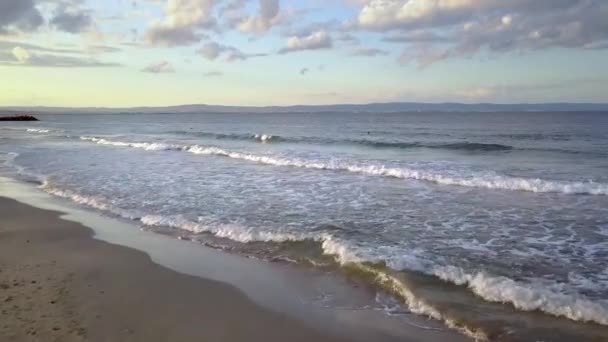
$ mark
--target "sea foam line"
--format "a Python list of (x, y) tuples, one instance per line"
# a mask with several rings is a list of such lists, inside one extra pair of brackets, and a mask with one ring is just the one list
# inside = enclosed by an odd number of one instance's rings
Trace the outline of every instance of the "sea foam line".
[(522, 311), (533, 311), (538, 310), (554, 316), (567, 318), (575, 321), (592, 322), (608, 326), (608, 301), (598, 301), (592, 300), (582, 295), (572, 295), (553, 290), (539, 283), (518, 281), (502, 276), (496, 276), (483, 272), (469, 273), (459, 267), (438, 265), (421, 256), (417, 256), (415, 252), (409, 253), (399, 251), (389, 254), (380, 255), (370, 254), (370, 250), (353, 247), (344, 241), (339, 241), (334, 238), (325, 236), (321, 241), (324, 254), (334, 255), (340, 264), (360, 264), (364, 262), (370, 262), (374, 263), (383, 262), (393, 270), (406, 270), (424, 273), (454, 284), (468, 287), (471, 291), (484, 300), (491, 302), (507, 303)]
[[(71, 190), (56, 188), (47, 179), (40, 188), (46, 192), (56, 196), (65, 198), (77, 203), (130, 219), (137, 219), (146, 226), (162, 226), (190, 231), (194, 233), (210, 233), (216, 236), (243, 243), (258, 242), (293, 242), (311, 240), (320, 243), (324, 254), (332, 256), (342, 265), (354, 265), (365, 267), (364, 262), (378, 263), (384, 262), (395, 271), (414, 271), (427, 274), (457, 285), (466, 286), (475, 294), (486, 301), (507, 303), (522, 311), (531, 311), (538, 310), (554, 316), (563, 317), (576, 321), (593, 322), (603, 325), (608, 325), (608, 301), (594, 301), (584, 296), (561, 293), (536, 283), (525, 283), (502, 276), (494, 276), (485, 272), (469, 273), (459, 267), (438, 265), (412, 251), (408, 254), (401, 250), (377, 254), (377, 248), (367, 248), (355, 246), (326, 232), (316, 233), (300, 233), (261, 231), (253, 228), (231, 223), (225, 224), (205, 222), (204, 218), (199, 218), (199, 222), (188, 220), (182, 216), (140, 215), (113, 206), (108, 199), (98, 196), (87, 196)], [(376, 281), (389, 288), (401, 298), (412, 312), (434, 318), (443, 321), (447, 326), (461, 330), (468, 335), (478, 338), (483, 338), (482, 332), (469, 330), (465, 327), (460, 326), (420, 298), (416, 297), (406, 286), (390, 275), (373, 270)]]
[(46, 129), (33, 128), (29, 128), (25, 130), (31, 133), (48, 133), (52, 130)]
[(162, 143), (132, 142), (113, 141), (102, 138), (90, 137), (81, 137), (81, 139), (103, 145), (136, 148), (151, 151), (171, 150), (187, 152), (200, 155), (214, 155), (274, 166), (303, 168), (308, 169), (342, 171), (373, 176), (379, 176), (426, 181), (438, 184), (469, 187), (542, 193), (584, 194), (595, 195), (608, 195), (608, 184), (592, 182), (579, 182), (553, 181), (536, 178), (525, 178), (500, 175), (489, 173), (473, 173), (467, 176), (454, 176), (433, 171), (419, 170), (407, 167), (387, 167), (383, 165), (366, 164), (355, 164), (345, 161), (306, 160), (302, 159), (260, 155), (228, 150), (211, 146), (166, 144)]
[[(484, 300), (494, 302), (507, 303), (522, 311), (532, 311), (539, 310), (554, 316), (563, 317), (576, 321), (593, 322), (608, 326), (608, 303), (603, 301), (593, 301), (583, 296), (561, 293), (547, 288), (540, 284), (519, 282), (503, 276), (494, 276), (484, 272), (468, 273), (461, 268), (454, 266), (443, 266), (435, 264), (414, 254), (398, 253), (394, 256), (388, 255), (371, 255), (364, 249), (356, 247), (327, 233), (296, 234), (292, 233), (261, 231), (235, 224), (208, 224), (190, 221), (180, 216), (168, 217), (154, 215), (142, 217), (141, 223), (151, 226), (164, 226), (199, 233), (205, 232), (220, 237), (243, 243), (256, 242), (280, 242), (313, 240), (320, 243), (324, 254), (334, 256), (341, 265), (357, 264), (360, 268), (366, 262), (386, 262), (389, 267), (396, 271), (414, 271), (427, 274), (457, 285), (467, 286), (471, 291)], [(422, 299), (417, 297), (405, 286), (389, 274), (373, 271), (376, 281), (391, 288), (391, 292), (396, 292), (412, 312), (434, 318), (442, 321), (452, 328), (465, 329), (456, 324)], [(466, 335), (480, 337), (482, 333), (468, 330)]]

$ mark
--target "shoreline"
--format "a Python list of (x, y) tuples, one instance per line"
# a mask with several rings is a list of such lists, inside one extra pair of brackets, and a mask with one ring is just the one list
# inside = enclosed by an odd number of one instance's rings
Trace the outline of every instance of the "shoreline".
[[(4, 179), (0, 186), (0, 206), (0, 270), (0, 283), (4, 284), (0, 304), (4, 316), (0, 335), (10, 340), (51, 340), (66, 341), (97, 340), (163, 341), (167, 340), (270, 341), (368, 341), (467, 341), (466, 337), (416, 315), (407, 324), (400, 318), (385, 317), (383, 313), (334, 309), (321, 310), (295, 303), (312, 294), (306, 292), (320, 283), (337, 292), (345, 290), (347, 301), (361, 295), (362, 289), (347, 288), (348, 284), (337, 284), (326, 276), (307, 273), (275, 265), (255, 266), (259, 263), (219, 251), (207, 251), (206, 247), (138, 230), (133, 226), (121, 227), (117, 220), (114, 228), (100, 232), (99, 227), (115, 220), (92, 213), (64, 210), (63, 203), (48, 202), (47, 195), (27, 185)], [(179, 246), (179, 250), (202, 250), (206, 261), (194, 260), (189, 265), (174, 255), (166, 259), (157, 253), (145, 254), (151, 249), (132, 246), (149, 238), (157, 247), (169, 245), (166, 254), (180, 253), (170, 245)], [(254, 277), (259, 273), (261, 278), (274, 279), (275, 288), (262, 289), (269, 285)], [(209, 269), (198, 274), (192, 271), (193, 267), (200, 268), (202, 263)], [(201, 330), (205, 322), (213, 322), (210, 329)], [(58, 295), (64, 296), (63, 304), (59, 305)], [(276, 292), (285, 286), (285, 293)], [(293, 296), (293, 302), (284, 299)], [(121, 239), (129, 240), (117, 245)]]
[(107, 341), (135, 340), (140, 341), (192, 341), (196, 340), (241, 341), (247, 340), (258, 341), (347, 341), (347, 339), (313, 329), (285, 316), (260, 307), (230, 285), (177, 273), (156, 264), (145, 253), (93, 239), (91, 230), (79, 224), (59, 219), (61, 213), (34, 208), (7, 198), (0, 198), (0, 216), (2, 220), (0, 247), (0, 284), (3, 296), (0, 306), (3, 317), (0, 332), (3, 340), (39, 340), (76, 341), (82, 340)]

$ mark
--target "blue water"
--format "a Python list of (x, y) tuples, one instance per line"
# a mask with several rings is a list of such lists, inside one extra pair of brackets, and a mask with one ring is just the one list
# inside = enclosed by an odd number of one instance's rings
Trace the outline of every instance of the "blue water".
[[(481, 322), (484, 316), (469, 312), (460, 317), (453, 302), (414, 289), (403, 277), (415, 282), (419, 276), (460, 289), (465, 304), (503, 303), (521, 313), (533, 311), (575, 322), (592, 322), (595, 326), (608, 325), (608, 113), (438, 113), (352, 114), (40, 115), (40, 123), (0, 123), (1, 173), (41, 183), (42, 190), (103, 212), (136, 221), (145, 228), (243, 254), (340, 270), (341, 266), (360, 265), (359, 273), (381, 277), (380, 287), (389, 287), (387, 276), (396, 277), (400, 290), (393, 290), (408, 310), (444, 321), (450, 326), (454, 321)], [(506, 313), (496, 313), (507, 323)]]

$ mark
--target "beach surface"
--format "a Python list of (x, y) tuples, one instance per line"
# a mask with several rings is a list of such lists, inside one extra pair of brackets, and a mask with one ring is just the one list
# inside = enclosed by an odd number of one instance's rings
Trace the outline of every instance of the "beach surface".
[(142, 252), (93, 239), (92, 230), (80, 224), (60, 219), (61, 213), (34, 208), (7, 198), (0, 198), (0, 340), (9, 341), (249, 341), (338, 341), (347, 340), (318, 331), (290, 318), (260, 307), (235, 288), (219, 282), (181, 274), (153, 263), (148, 255)]

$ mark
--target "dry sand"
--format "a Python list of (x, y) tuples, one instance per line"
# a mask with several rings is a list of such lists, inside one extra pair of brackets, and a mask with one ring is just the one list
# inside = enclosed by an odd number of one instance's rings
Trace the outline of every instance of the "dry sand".
[(329, 335), (284, 315), (272, 312), (260, 307), (230, 285), (178, 273), (153, 263), (146, 253), (92, 239), (92, 230), (77, 223), (59, 219), (61, 213), (34, 208), (0, 196), (0, 341), (274, 341), (340, 341), (349, 339)]

